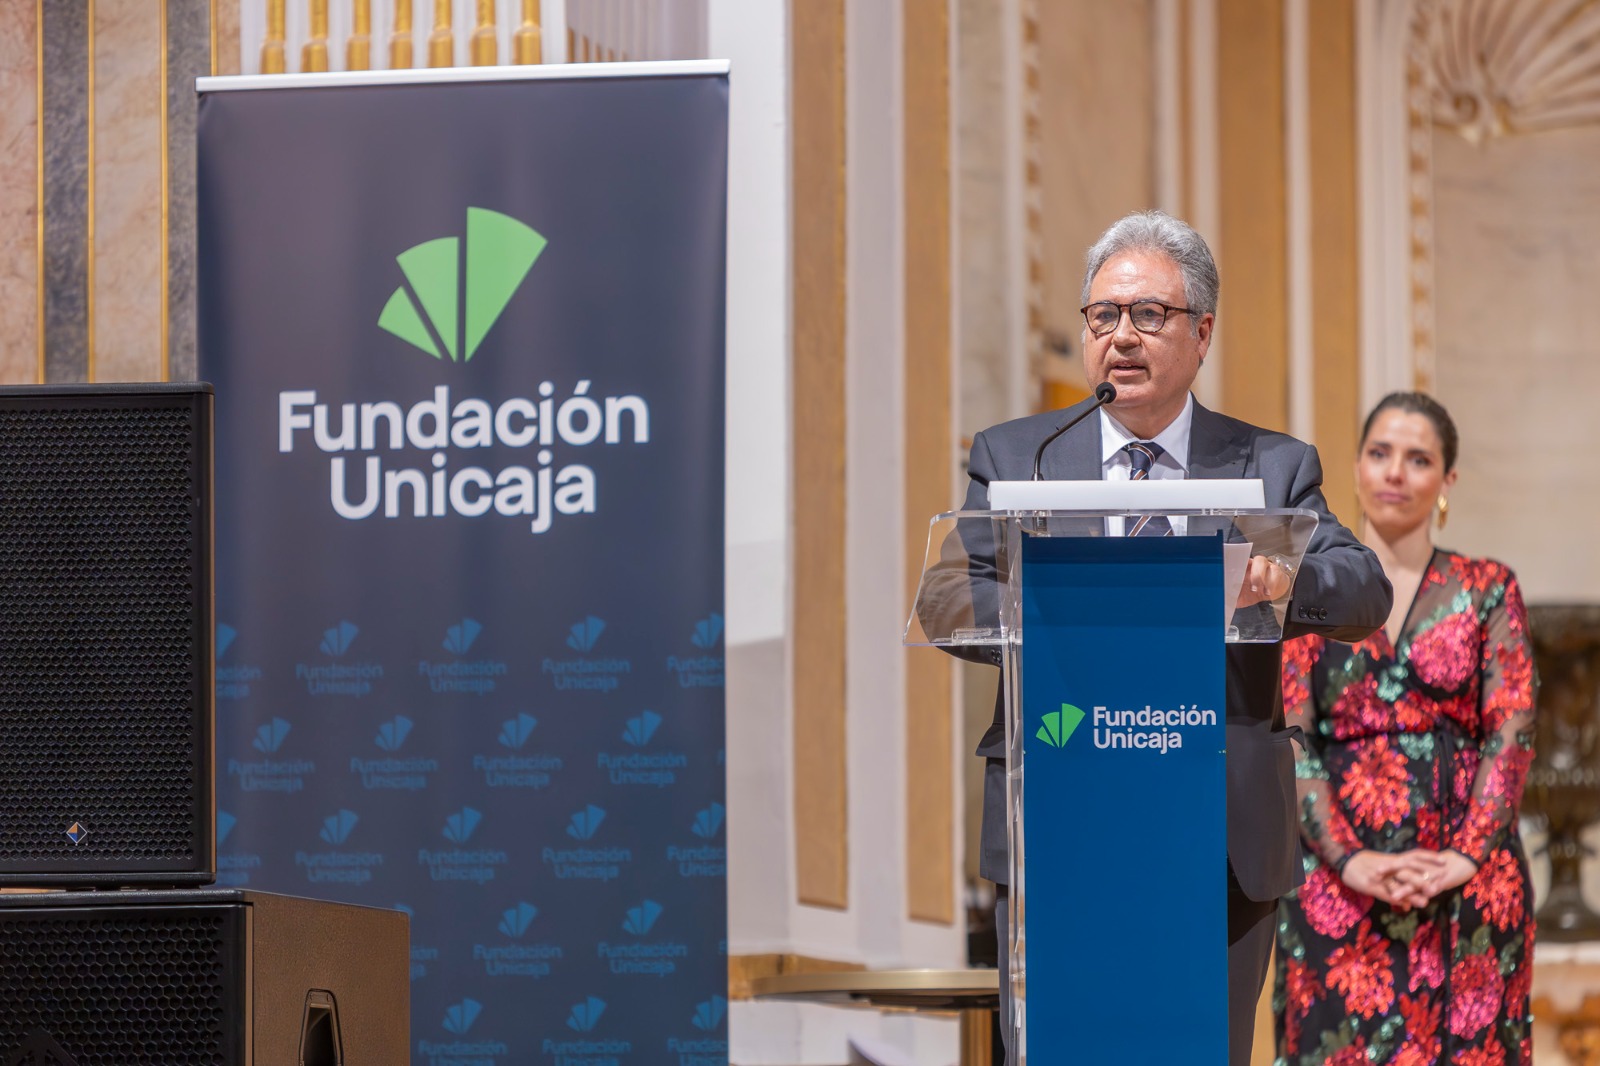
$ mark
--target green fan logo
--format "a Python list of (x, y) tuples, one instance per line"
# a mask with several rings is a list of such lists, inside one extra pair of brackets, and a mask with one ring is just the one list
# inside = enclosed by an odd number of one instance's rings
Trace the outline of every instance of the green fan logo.
[[(444, 237), (418, 244), (396, 256), (408, 284), (397, 288), (386, 303), (377, 322), (380, 327), (435, 358), (469, 362), (544, 249), (548, 241), (532, 228), (509, 216), (486, 209), (468, 207), (464, 256), (461, 237)], [(464, 261), (465, 286), (458, 284)], [(460, 306), (464, 287), (465, 314)]]
[(1062, 703), (1060, 712), (1051, 712), (1042, 716), (1042, 724), (1035, 734), (1037, 738), (1052, 747), (1059, 748), (1066, 744), (1084, 718), (1086, 713), (1072, 704)]

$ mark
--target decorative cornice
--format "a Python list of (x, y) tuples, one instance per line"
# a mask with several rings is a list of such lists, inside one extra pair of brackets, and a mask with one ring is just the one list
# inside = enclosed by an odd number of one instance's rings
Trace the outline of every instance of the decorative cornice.
[(1503, 136), (1600, 124), (1600, 4), (1593, 0), (1434, 0), (1427, 30), (1432, 118), (1436, 126), (1452, 130), (1475, 145)]

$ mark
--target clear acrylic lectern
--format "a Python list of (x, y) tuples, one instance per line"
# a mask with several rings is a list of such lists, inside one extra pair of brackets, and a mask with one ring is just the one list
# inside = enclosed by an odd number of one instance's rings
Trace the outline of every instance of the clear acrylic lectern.
[[(1295, 576), (1318, 522), (1314, 511), (1262, 509), (961, 511), (933, 518), (922, 577), (905, 635), (907, 645), (933, 646), (1001, 668), (1005, 695), (1006, 817), (1010, 859), (1009, 996), (1012, 1059), (1018, 1064), (1133, 1062), (1226, 1064), (1225, 659), (1229, 644), (1279, 642)], [(1251, 557), (1266, 557), (1274, 598), (1239, 607)], [(1171, 536), (1125, 536), (1148, 513), (1165, 517)]]

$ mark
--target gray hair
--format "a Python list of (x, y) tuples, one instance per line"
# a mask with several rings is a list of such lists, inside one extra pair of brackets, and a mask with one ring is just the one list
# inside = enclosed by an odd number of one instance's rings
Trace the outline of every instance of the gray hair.
[(1220, 282), (1214, 259), (1204, 239), (1188, 224), (1157, 209), (1129, 214), (1113, 223), (1088, 251), (1082, 293), (1083, 303), (1088, 304), (1093, 280), (1105, 263), (1113, 257), (1131, 251), (1159, 252), (1171, 258), (1180, 269), (1184, 282), (1185, 297), (1191, 311), (1191, 330), (1201, 315), (1216, 312)]

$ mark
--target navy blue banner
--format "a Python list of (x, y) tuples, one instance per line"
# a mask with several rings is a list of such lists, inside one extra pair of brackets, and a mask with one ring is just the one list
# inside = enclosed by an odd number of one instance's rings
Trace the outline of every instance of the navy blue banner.
[(1221, 539), (1211, 538), (1027, 538), (1023, 542), (1024, 857), (1026, 862), (1027, 1042), (1030, 1063), (1224, 1064), (1227, 1060), (1227, 972), (1224, 681)]
[(413, 1062), (427, 1066), (727, 1062), (723, 631), (724, 271), (728, 86), (724, 75), (217, 91), (202, 96), (199, 123), (199, 368), (216, 387), (219, 879), (223, 883), (410, 911)]

